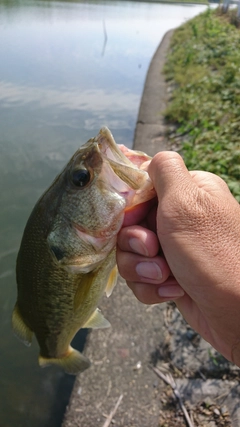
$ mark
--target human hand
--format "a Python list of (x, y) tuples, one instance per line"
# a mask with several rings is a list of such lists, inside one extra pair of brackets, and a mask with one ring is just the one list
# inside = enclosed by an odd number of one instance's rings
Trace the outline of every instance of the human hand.
[(189, 172), (180, 156), (173, 152), (161, 152), (156, 155), (150, 163), (148, 171), (157, 193), (157, 200), (135, 207), (135, 210), (126, 214), (124, 226), (119, 234), (118, 241), (117, 260), (120, 273), (125, 279), (139, 300), (148, 304), (157, 303), (173, 299), (189, 324), (228, 359), (240, 366), (240, 207), (229, 191), (227, 185), (217, 176), (209, 173), (197, 171)]

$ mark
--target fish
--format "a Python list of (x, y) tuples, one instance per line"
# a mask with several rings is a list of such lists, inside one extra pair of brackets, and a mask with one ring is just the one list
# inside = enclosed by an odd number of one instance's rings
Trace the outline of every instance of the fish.
[(143, 166), (145, 162), (151, 159), (147, 154), (129, 149), (123, 145), (117, 145), (108, 127), (102, 127), (96, 137), (92, 138), (78, 149), (61, 172), (37, 202), (26, 224), (17, 258), (16, 272), (17, 290), (17, 299), (12, 316), (12, 325), (15, 335), (29, 347), (35, 334), (40, 350), (38, 362), (40, 366), (59, 365), (66, 373), (75, 375), (90, 367), (90, 360), (79, 351), (71, 347), (71, 341), (80, 328), (106, 328), (111, 325), (98, 308), (98, 303), (104, 293), (110, 296), (117, 280), (118, 272), (116, 264), (116, 245), (117, 235), (123, 223), (125, 212), (133, 207), (154, 197), (155, 193), (151, 180)]

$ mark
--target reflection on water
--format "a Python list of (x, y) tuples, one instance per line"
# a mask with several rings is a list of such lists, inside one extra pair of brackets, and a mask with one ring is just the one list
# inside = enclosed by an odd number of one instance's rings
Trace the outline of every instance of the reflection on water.
[[(30, 349), (25, 347), (12, 335), (10, 322), (11, 312), (16, 299), (15, 260), (23, 229), (33, 205), (78, 146), (97, 133), (101, 125), (107, 125), (113, 132), (117, 142), (131, 145), (144, 80), (151, 57), (165, 32), (203, 10), (204, 6), (154, 4), (131, 2), (89, 2), (14, 0), (0, 0), (0, 196), (1, 203), (0, 218), (1, 227), (0, 232), (0, 329), (1, 343), (0, 364), (1, 368), (0, 391), (0, 427), (36, 427), (59, 426), (72, 384), (73, 378), (54, 367), (42, 370), (37, 366), (38, 347), (35, 341)], [(81, 348), (82, 335), (78, 335), (73, 346)]]

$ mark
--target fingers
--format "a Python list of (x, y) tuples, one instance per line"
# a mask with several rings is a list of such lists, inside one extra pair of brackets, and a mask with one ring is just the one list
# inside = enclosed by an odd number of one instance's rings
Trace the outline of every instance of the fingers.
[(145, 283), (131, 282), (126, 282), (136, 297), (139, 301), (145, 304), (156, 304), (172, 300), (177, 300), (181, 298), (185, 295), (184, 291), (176, 281), (175, 279), (170, 277), (161, 285)]
[(166, 260), (160, 256), (156, 256), (151, 258), (142, 256), (135, 253), (121, 251), (118, 247), (117, 252), (117, 262), (120, 275), (126, 280), (129, 287), (140, 302), (147, 304), (152, 304), (159, 303), (170, 300), (175, 300), (183, 296), (184, 292), (177, 282), (175, 278), (170, 275), (171, 273)]
[(154, 284), (158, 284), (164, 282), (168, 278), (170, 274), (170, 270), (168, 266), (166, 261), (162, 257), (158, 256), (150, 258), (146, 257), (136, 254), (127, 252), (123, 252), (118, 249), (117, 252), (117, 261), (119, 272), (124, 279), (131, 282), (141, 282)]
[(173, 191), (177, 192), (181, 191), (185, 191), (188, 187), (193, 185), (191, 177), (186, 167), (182, 158), (178, 153), (169, 151), (157, 153), (153, 158), (150, 164), (148, 169), (149, 175), (152, 181), (157, 193), (159, 201), (166, 194)]
[(124, 228), (119, 232), (118, 239), (118, 245), (121, 250), (127, 252), (134, 252), (138, 254), (150, 257), (155, 257), (158, 253), (160, 248), (159, 241), (156, 234), (150, 230), (137, 225), (131, 226)]
[(128, 285), (132, 290), (136, 297), (142, 302), (146, 304), (151, 304), (158, 303), (169, 300), (174, 300), (184, 295), (184, 292), (175, 279), (171, 274), (169, 267), (164, 257), (158, 255), (160, 247), (156, 234), (153, 232), (140, 226), (130, 226), (121, 230), (118, 238), (117, 261), (119, 272), (126, 281)]
[(155, 233), (140, 226), (130, 226), (121, 230), (118, 237), (117, 261), (120, 274), (127, 280), (133, 282), (146, 281), (150, 283), (160, 283), (164, 281), (168, 278), (170, 271), (166, 261), (164, 258), (158, 255), (160, 248), (158, 239)]

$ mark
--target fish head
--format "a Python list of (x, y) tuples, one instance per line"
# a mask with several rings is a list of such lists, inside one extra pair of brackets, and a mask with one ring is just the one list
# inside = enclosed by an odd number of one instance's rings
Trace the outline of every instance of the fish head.
[[(48, 242), (57, 260), (65, 264), (69, 263), (69, 259), (74, 257), (75, 261), (70, 264), (76, 264), (76, 257), (81, 258), (81, 266), (94, 265), (93, 258), (95, 258), (96, 266), (116, 244), (116, 236), (122, 225), (125, 211), (135, 205), (151, 198), (155, 195), (152, 184), (146, 171), (139, 168), (139, 156), (141, 158), (140, 163), (150, 158), (142, 152), (139, 155), (123, 146), (118, 146), (108, 128), (102, 128), (97, 136), (91, 139), (77, 150), (50, 190), (53, 194), (57, 194), (58, 204), (51, 232), (48, 237)], [(138, 160), (133, 163), (131, 159), (137, 156)], [(89, 270), (87, 266), (85, 272)], [(99, 256), (95, 257), (97, 252)]]
[[(118, 146), (108, 128), (102, 128), (99, 133), (95, 138), (91, 138), (87, 143), (80, 147), (70, 160), (63, 173), (65, 183), (61, 206), (61, 213), (67, 217), (71, 216), (71, 221), (77, 224), (79, 228), (87, 232), (106, 236), (106, 235), (119, 230), (119, 222), (124, 214), (125, 209), (151, 198), (155, 195), (152, 184), (146, 171), (140, 169), (138, 164), (136, 165), (127, 157), (122, 146)], [(145, 154), (144, 160), (149, 159)]]
[(114, 161), (111, 146), (115, 141), (100, 134), (95, 138), (91, 138), (87, 143), (80, 147), (69, 162), (63, 173), (65, 185), (60, 187), (65, 190), (62, 198), (60, 211), (63, 216), (70, 219), (71, 223), (74, 223), (78, 229), (90, 235), (106, 237), (119, 228), (118, 224), (122, 216), (127, 203), (127, 197), (132, 190), (115, 172), (110, 162)]

